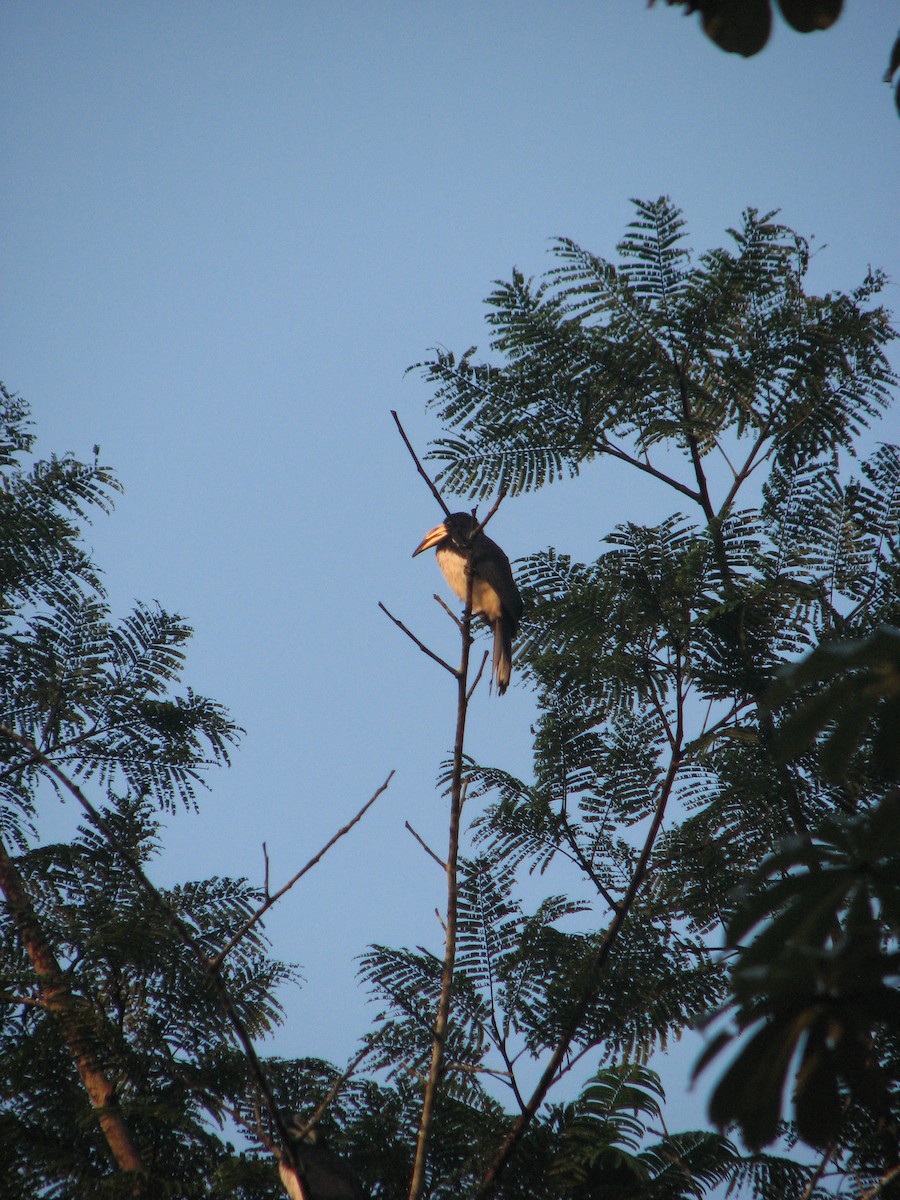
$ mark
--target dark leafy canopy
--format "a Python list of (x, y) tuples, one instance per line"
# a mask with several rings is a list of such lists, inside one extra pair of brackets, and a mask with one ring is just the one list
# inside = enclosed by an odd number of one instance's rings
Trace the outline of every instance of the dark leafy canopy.
[[(669, 5), (678, 4), (685, 8), (687, 13), (700, 12), (703, 30), (722, 50), (751, 57), (764, 47), (770, 35), (772, 22), (772, 7), (769, 0), (666, 0)], [(807, 33), (830, 28), (841, 15), (843, 0), (776, 0), (776, 6), (787, 23), (797, 32)]]
[[(703, 31), (720, 49), (747, 57), (755, 55), (767, 44), (772, 28), (773, 7), (770, 0), (665, 0), (669, 6), (678, 5), (689, 15), (699, 11)], [(842, 12), (843, 0), (776, 0), (775, 8), (793, 30), (805, 34), (832, 28)], [(900, 36), (892, 47), (884, 82), (891, 83), (900, 66)], [(900, 85), (895, 91), (895, 102), (900, 112)], [(651, 7), (655, 0), (648, 0)]]
[[(900, 68), (900, 33), (893, 45), (888, 66), (883, 80), (887, 83), (892, 84), (895, 76)], [(898, 83), (895, 92), (895, 103), (900, 113), (900, 83)]]
[[(128, 868), (118, 848), (148, 866), (159, 848), (157, 810), (193, 800), (211, 765), (224, 760), (239, 731), (221, 706), (179, 685), (189, 628), (180, 617), (142, 604), (121, 622), (111, 620), (97, 568), (83, 546), (83, 524), (94, 511), (107, 512), (118, 485), (107, 468), (73, 458), (35, 460), (26, 404), (0, 387), (0, 847), (5, 883), (16, 882), (28, 901), (28, 926), (11, 890), (0, 914), (0, 1194), (16, 1200), (136, 1195), (134, 1179), (116, 1170), (79, 1073), (83, 1064), (113, 1085), (112, 1099), (126, 1122), (146, 1171), (144, 1196), (259, 1198), (276, 1194), (272, 1156), (235, 1152), (224, 1133), (235, 1119), (255, 1121), (259, 1095), (203, 970)], [(241, 879), (213, 878), (173, 886), (162, 898), (212, 954), (241, 926), (261, 898)], [(252, 932), (231, 952), (222, 970), (250, 1036), (263, 1037), (280, 1019), (277, 990), (294, 976), (291, 969), (269, 957), (260, 934)], [(115, 839), (116, 850), (94, 825), (83, 826), (69, 844), (40, 845), (38, 834), (40, 807), (74, 799), (64, 780), (78, 781)], [(36, 977), (34, 951), (44, 945), (61, 975), (55, 984)], [(66, 1024), (50, 999), (67, 989)]]
[(794, 706), (779, 738), (782, 753), (813, 753), (820, 733), (819, 770), (832, 783), (843, 781), (856, 792), (869, 789), (868, 775), (889, 789), (873, 806), (825, 817), (811, 837), (788, 839), (766, 859), (744, 889), (727, 935), (738, 952), (732, 971), (732, 991), (722, 1011), (735, 1019), (711, 1040), (700, 1069), (740, 1039), (740, 1050), (712, 1093), (711, 1110), (721, 1122), (737, 1121), (752, 1145), (770, 1142), (777, 1129), (787, 1074), (796, 1054), (800, 1058), (793, 1090), (798, 1132), (809, 1144), (827, 1147), (843, 1139), (853, 1168), (864, 1171), (891, 1145), (900, 1144), (897, 1096), (900, 1065), (900, 765), (896, 752), (900, 733), (897, 696), (900, 691), (900, 630), (882, 625), (869, 638), (822, 645), (798, 664), (785, 669), (769, 698)]
[[(137, 1140), (157, 1196), (209, 1196), (252, 1195), (229, 1188), (261, 1176), (258, 1164), (233, 1152), (222, 1132), (229, 1113), (246, 1107), (253, 1091), (244, 1060), (196, 959), (189, 955), (105, 839), (83, 827), (71, 844), (46, 846), (20, 857), (19, 866), (43, 928), (63, 964), (79, 1003), (84, 1027), (107, 1072), (114, 1076), (124, 1115)], [(4, 1165), (3, 1197), (113, 1195), (108, 1152), (92, 1118), (86, 1095), (52, 1017), (34, 999), (34, 974), (12, 925), (3, 926), (0, 1020), (0, 1147)], [(171, 906), (214, 948), (244, 921), (260, 897), (242, 881), (213, 878), (176, 887), (165, 895)], [(281, 1018), (274, 992), (292, 975), (287, 967), (268, 958), (259, 936), (244, 940), (227, 964), (227, 975), (240, 1002), (241, 1016), (255, 1036), (263, 1036)], [(157, 850), (157, 823), (147, 800), (121, 800), (106, 814), (121, 844), (145, 863)]]
[[(891, 758), (894, 634), (898, 613), (900, 453), (886, 445), (854, 463), (860, 435), (887, 405), (894, 380), (885, 352), (894, 332), (877, 299), (885, 279), (871, 271), (854, 292), (807, 293), (808, 244), (771, 215), (748, 211), (726, 247), (692, 258), (680, 211), (663, 199), (639, 203), (616, 264), (559, 240), (555, 267), (537, 284), (517, 272), (489, 298), (493, 358), (440, 353), (424, 366), (445, 431), (432, 453), (450, 490), (478, 499), (505, 485), (515, 495), (612, 459), (660, 494), (661, 517), (649, 527), (587, 513), (603, 549), (585, 565), (552, 548), (518, 564), (527, 607), (518, 663), (538, 702), (532, 779), (469, 761), (466, 770), (472, 841), (460, 881), (457, 973), (425, 1190), (431, 1198), (475, 1195), (541, 1070), (563, 1048), (551, 1082), (587, 1075), (579, 1099), (564, 1107), (542, 1098), (494, 1192), (505, 1200), (705, 1197), (720, 1185), (763, 1200), (819, 1200), (837, 1185), (856, 1198), (884, 1183), (896, 1165), (900, 1033), (895, 1019), (897, 862)], [(379, 1008), (370, 1051), (381, 1080), (350, 1080), (330, 1107), (322, 1126), (374, 1198), (405, 1197), (441, 969), (431, 950), (374, 946), (363, 956), (361, 972)], [(823, 1167), (791, 1153), (746, 1153), (724, 1135), (680, 1130), (645, 1059), (717, 1009), (722, 1024), (710, 1050), (738, 1046), (713, 1095), (713, 1115), (762, 1145), (778, 1130), (826, 1148)], [(88, 783), (113, 782), (134, 801), (168, 804), (197, 782), (202, 759), (218, 757), (213, 710), (185, 703), (156, 717), (157, 774), (136, 776), (126, 748), (67, 762)], [(86, 619), (91, 649), (65, 688), (21, 687), (16, 729), (64, 753), (78, 726), (114, 738), (97, 720), (103, 696), (118, 714), (120, 676), (92, 664), (115, 662), (113, 633)], [(337, 1081), (336, 1069), (309, 1061), (269, 1064), (279, 1105), (309, 1116)], [(25, 841), (37, 766), (12, 745), (8, 826)], [(54, 658), (28, 624), (26, 662), (80, 663), (54, 623)], [(179, 1130), (214, 1113), (226, 1085), (191, 1091)], [(134, 658), (164, 673), (171, 643), (132, 633)], [(772, 690), (783, 666), (822, 646), (783, 691)], [(218, 1151), (219, 1179), (263, 1164)], [(257, 1176), (235, 1195), (267, 1194)], [(761, 1034), (765, 1060), (743, 1047)], [(258, 992), (262, 1024), (276, 1016)], [(833, 644), (857, 639), (849, 660)], [(141, 731), (148, 716), (123, 705)], [(168, 683), (150, 698), (169, 705)], [(823, 683), (835, 706), (816, 700)], [(8, 672), (17, 696), (20, 666)]]
[[(649, 528), (625, 521), (607, 533), (602, 515), (584, 514), (606, 543), (595, 562), (580, 564), (555, 549), (533, 553), (517, 566), (527, 605), (518, 665), (538, 696), (532, 781), (472, 761), (467, 769), (477, 849), (463, 885), (451, 1093), (478, 1109), (505, 1086), (514, 1108), (528, 1099), (520, 1080), (562, 1042), (569, 1047), (557, 1077), (581, 1057), (626, 1070), (719, 1006), (735, 1005), (739, 1028), (759, 1037), (714, 1093), (713, 1118), (738, 1123), (751, 1144), (768, 1144), (780, 1129), (817, 1147), (828, 1136), (828, 1171), (862, 1193), (893, 1168), (891, 1134), (897, 1115), (896, 927), (888, 920), (900, 849), (885, 839), (877, 890), (860, 877), (872, 867), (862, 850), (893, 811), (887, 765), (900, 738), (894, 692), (900, 549), (900, 452), (885, 444), (855, 463), (860, 436), (886, 407), (896, 380), (885, 353), (895, 333), (878, 299), (885, 277), (871, 270), (852, 292), (808, 293), (809, 245), (770, 214), (747, 210), (727, 245), (693, 257), (680, 211), (664, 199), (637, 203), (616, 263), (563, 239), (554, 244), (555, 266), (537, 282), (517, 271), (488, 298), (492, 356), (441, 351), (419, 367), (435, 389), (431, 404), (445, 428), (430, 454), (447, 489), (479, 501), (503, 487), (514, 495), (578, 474), (598, 459), (614, 460), (659, 494), (662, 518)], [(365, 959), (363, 975), (382, 1001), (391, 1069), (419, 1070), (427, 1031), (412, 1000), (435, 992), (438, 967), (431, 955), (375, 948)], [(798, 1159), (741, 1154), (719, 1142), (707, 1175), (685, 1168), (683, 1194), (704, 1195), (715, 1177), (772, 1197), (818, 1195), (818, 1177)], [(561, 894), (526, 908), (519, 898), (528, 873), (550, 873)], [(601, 1143), (588, 1139), (565, 1195), (591, 1195), (586, 1175)], [(787, 695), (771, 689), (783, 666), (819, 647)], [(831, 701), (822, 757), (810, 750), (822, 683)], [(631, 1164), (615, 1195), (664, 1195)], [(839, 640), (867, 639), (849, 677)], [(866, 1004), (854, 1009), (854, 979), (865, 978)], [(806, 1048), (799, 1077), (791, 1056), (800, 1038)], [(784, 1012), (807, 1023), (780, 1026)]]

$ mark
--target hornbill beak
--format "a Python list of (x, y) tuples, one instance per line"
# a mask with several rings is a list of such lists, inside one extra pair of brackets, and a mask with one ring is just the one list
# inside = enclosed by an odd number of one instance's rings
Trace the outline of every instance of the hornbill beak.
[(434, 546), (447, 537), (449, 532), (445, 523), (441, 523), (427, 533), (419, 545), (413, 552), (413, 557)]

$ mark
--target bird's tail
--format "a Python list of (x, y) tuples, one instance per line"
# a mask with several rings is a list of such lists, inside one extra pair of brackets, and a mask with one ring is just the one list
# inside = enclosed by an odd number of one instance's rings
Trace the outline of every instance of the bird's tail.
[(493, 623), (494, 637), (492, 676), (496, 683), (498, 695), (503, 695), (509, 685), (511, 673), (512, 645), (513, 628), (510, 623), (501, 617)]

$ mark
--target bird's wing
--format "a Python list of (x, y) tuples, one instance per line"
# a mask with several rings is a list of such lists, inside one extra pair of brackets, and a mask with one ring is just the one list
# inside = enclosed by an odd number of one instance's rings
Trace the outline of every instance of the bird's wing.
[(504, 614), (511, 622), (515, 634), (523, 609), (523, 603), (514, 579), (508, 558), (498, 545), (482, 533), (477, 539), (472, 549), (472, 559), (473, 569), (478, 576), (491, 586), (500, 598), (504, 610)]

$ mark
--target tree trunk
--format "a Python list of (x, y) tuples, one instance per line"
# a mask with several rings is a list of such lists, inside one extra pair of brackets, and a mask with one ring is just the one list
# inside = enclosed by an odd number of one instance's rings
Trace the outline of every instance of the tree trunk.
[(24, 948), (31, 962), (40, 986), (43, 1005), (58, 1022), (116, 1164), (123, 1171), (143, 1172), (144, 1166), (120, 1109), (113, 1084), (109, 1081), (91, 1049), (82, 1018), (78, 1010), (79, 1005), (47, 940), (15, 864), (0, 840), (0, 885)]

